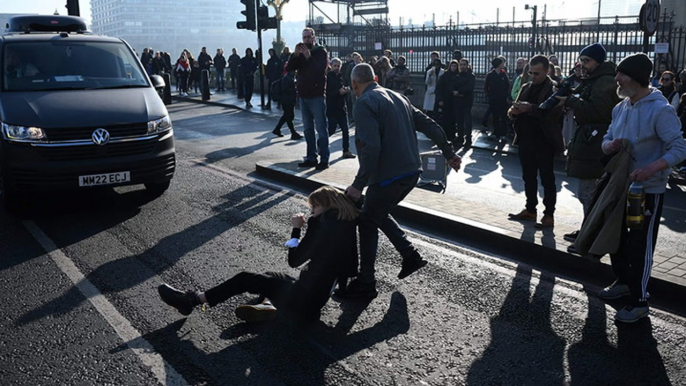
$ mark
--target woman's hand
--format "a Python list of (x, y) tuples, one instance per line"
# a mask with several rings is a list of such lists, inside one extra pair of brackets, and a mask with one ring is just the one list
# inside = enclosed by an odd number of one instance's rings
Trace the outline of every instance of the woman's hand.
[(306, 220), (305, 221), (305, 216), (302, 212), (298, 214), (294, 214), (291, 220), (293, 229), (294, 228), (302, 228)]

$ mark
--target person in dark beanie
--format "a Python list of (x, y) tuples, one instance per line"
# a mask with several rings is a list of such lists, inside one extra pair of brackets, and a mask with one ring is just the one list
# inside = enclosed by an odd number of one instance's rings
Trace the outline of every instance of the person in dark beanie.
[[(566, 169), (567, 175), (578, 179), (576, 195), (583, 206), (584, 218), (587, 216), (595, 190), (596, 180), (603, 175), (604, 171), (602, 160), (604, 156), (601, 146), (602, 139), (606, 132), (612, 119), (612, 109), (620, 101), (616, 93), (617, 85), (614, 79), (616, 67), (614, 63), (606, 60), (606, 51), (600, 43), (594, 43), (582, 49), (579, 56), (582, 74), (582, 83), (567, 97), (558, 97), (567, 108), (573, 110), (576, 127), (573, 137), (568, 145), (567, 164)], [(573, 242), (580, 231), (576, 231), (564, 235), (565, 240)]]
[[(613, 233), (602, 231), (602, 240), (591, 243), (591, 253), (610, 253), (613, 272), (616, 278), (614, 283), (600, 291), (598, 295), (601, 299), (610, 300), (625, 298), (627, 306), (615, 313), (615, 321), (627, 323), (635, 322), (649, 314), (647, 285), (651, 275), (653, 256), (659, 230), (664, 197), (671, 168), (686, 158), (686, 140), (682, 137), (679, 120), (675, 112), (659, 91), (649, 86), (652, 64), (647, 55), (641, 53), (628, 56), (618, 64), (615, 79), (618, 85), (617, 94), (623, 99), (612, 111), (612, 121), (602, 141), (602, 149), (605, 154), (614, 156), (612, 162), (625, 159), (628, 177), (619, 170), (609, 179), (574, 245), (584, 250), (584, 240), (597, 223), (611, 225)], [(644, 223), (641, 229), (627, 229), (625, 210), (622, 206), (617, 213), (618, 221), (614, 222), (602, 204), (606, 193), (610, 198), (606, 201), (623, 202), (630, 182), (641, 183), (646, 194), (645, 198)], [(606, 244), (613, 240), (613, 245), (596, 252), (592, 251), (601, 243)], [(617, 176), (621, 182), (614, 182)], [(618, 184), (618, 190), (612, 185)]]
[(508, 104), (507, 100), (510, 88), (509, 78), (505, 70), (506, 61), (504, 57), (498, 56), (491, 61), (493, 70), (486, 75), (484, 90), (488, 98), (489, 110), (493, 114), (494, 130), (489, 139), (496, 141), (507, 142), (507, 127), (506, 129)]

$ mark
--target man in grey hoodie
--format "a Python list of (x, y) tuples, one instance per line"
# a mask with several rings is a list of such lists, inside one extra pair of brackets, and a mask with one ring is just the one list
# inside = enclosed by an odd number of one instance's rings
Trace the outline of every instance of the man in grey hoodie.
[(630, 323), (649, 315), (647, 286), (650, 277), (662, 208), (670, 168), (676, 165), (686, 158), (686, 140), (681, 136), (680, 122), (673, 108), (657, 89), (648, 87), (653, 66), (647, 55), (641, 53), (627, 56), (617, 67), (617, 74), (615, 78), (619, 87), (617, 93), (623, 100), (612, 110), (612, 121), (602, 143), (602, 149), (605, 154), (611, 155), (622, 151), (622, 140), (628, 140), (633, 148), (634, 159), (633, 172), (629, 175), (630, 180), (642, 183), (646, 195), (645, 202), (645, 222), (642, 229), (629, 229), (623, 224), (618, 252), (610, 255), (612, 266), (616, 279), (613, 284), (600, 291), (599, 298), (607, 300), (618, 299), (626, 296), (630, 297), (629, 304), (615, 314), (616, 321)]
[(416, 130), (424, 133), (436, 144), (452, 168), (457, 171), (460, 167), (461, 159), (454, 151), (441, 127), (434, 121), (412, 105), (404, 95), (382, 87), (374, 81), (374, 71), (370, 65), (361, 62), (352, 69), (352, 88), (358, 98), (354, 108), (356, 127), (355, 141), (360, 166), (353, 182), (346, 190), (346, 194), (354, 201), (358, 201), (365, 186), (367, 190), (359, 221), (360, 247), (360, 268), (358, 277), (343, 291), (336, 292), (341, 297), (373, 298), (377, 296), (375, 281), (375, 264), (378, 242), (378, 232), (380, 228), (403, 258), (399, 279), (403, 279), (427, 264), (389, 213), (414, 189), (422, 171), (416, 134)]

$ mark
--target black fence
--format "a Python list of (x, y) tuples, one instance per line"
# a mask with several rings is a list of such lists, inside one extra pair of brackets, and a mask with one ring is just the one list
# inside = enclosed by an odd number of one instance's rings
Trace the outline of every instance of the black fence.
[[(430, 61), (430, 53), (437, 50), (443, 60), (452, 58), (452, 52), (458, 48), (471, 62), (476, 76), (489, 72), (491, 60), (498, 55), (503, 55), (509, 60), (510, 68), (517, 57), (529, 57), (536, 53), (557, 54), (564, 74), (573, 67), (581, 49), (587, 45), (596, 42), (603, 43), (608, 53), (608, 59), (616, 63), (628, 54), (644, 51), (644, 33), (639, 29), (638, 17), (617, 17), (589, 20), (543, 20), (538, 22), (460, 25), (427, 27), (401, 27), (335, 24), (312, 24), (320, 42), (326, 46), (332, 57), (338, 57), (357, 51), (367, 59), (374, 55), (381, 56), (384, 49), (393, 50), (394, 56), (405, 55), (410, 71), (422, 73)], [(677, 71), (685, 67), (686, 43), (686, 28), (682, 26), (676, 27), (667, 15), (663, 15), (658, 31), (648, 41), (647, 51), (652, 58), (666, 63), (668, 69)], [(669, 53), (654, 55), (655, 43), (669, 43)]]

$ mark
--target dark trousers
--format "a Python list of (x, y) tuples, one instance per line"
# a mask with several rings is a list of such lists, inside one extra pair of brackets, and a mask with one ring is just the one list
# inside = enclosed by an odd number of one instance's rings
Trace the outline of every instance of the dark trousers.
[(231, 85), (232, 89), (236, 89), (237, 71), (236, 69), (230, 69)]
[(507, 112), (508, 106), (507, 101), (504, 97), (502, 100), (497, 99), (495, 100), (489, 101), (489, 105), (491, 112), (493, 116), (494, 128), (493, 134), (498, 137), (505, 136), (507, 133)]
[(412, 190), (417, 184), (419, 173), (411, 176), (404, 177), (395, 181), (389, 185), (383, 187), (378, 183), (368, 187), (364, 200), (362, 211), (360, 215), (359, 231), (360, 239), (360, 268), (358, 278), (361, 282), (368, 283), (375, 281), (375, 263), (378, 246), (378, 233), (379, 229), (384, 233), (391, 243), (403, 258), (407, 258), (416, 250), (390, 213)]
[(457, 104), (456, 102), (455, 109), (455, 114), (457, 126), (457, 142), (471, 144), (472, 142), (472, 103), (463, 103)]
[(442, 126), (445, 133), (448, 141), (453, 141), (456, 136), (456, 118), (454, 108), (452, 104), (454, 102), (449, 102), (452, 106), (446, 107), (445, 102), (444, 101), (444, 106), (442, 114)]
[(188, 91), (188, 81), (189, 75), (187, 71), (185, 72), (180, 72), (180, 92), (185, 93), (189, 92)]
[(241, 272), (221, 284), (206, 291), (205, 295), (210, 306), (213, 307), (220, 303), (225, 301), (234, 296), (239, 294), (246, 293), (256, 294), (270, 299), (276, 308), (283, 306), (288, 295), (293, 285), (295, 278), (282, 273), (267, 272), (263, 274), (259, 274), (248, 272)]
[(342, 144), (343, 152), (349, 152), (349, 129), (348, 124), (347, 115), (345, 111), (340, 111), (339, 113), (332, 115), (327, 115), (329, 137), (335, 133), (337, 127), (340, 127), (342, 132)]
[(294, 118), (294, 105), (286, 104), (281, 105), (283, 109), (283, 113), (279, 121), (276, 126), (275, 131), (279, 133), (284, 123), (287, 124), (292, 135), (296, 133), (293, 122)]
[(490, 116), (492, 111), (491, 110), (490, 104), (489, 104), (482, 118), (482, 126), (487, 127), (488, 127), (488, 120)]
[(518, 154), (522, 168), (522, 177), (525, 185), (526, 205), (526, 209), (530, 212), (536, 212), (536, 208), (538, 203), (538, 175), (540, 175), (541, 183), (544, 189), (544, 193), (543, 202), (545, 206), (544, 215), (553, 216), (555, 209), (557, 192), (554, 171), (554, 150), (542, 141), (535, 141), (531, 143), (519, 144)]
[(244, 77), (244, 98), (246, 103), (250, 103), (253, 94), (254, 84), (254, 76), (246, 76), (248, 77)]
[(624, 222), (620, 238), (620, 245), (617, 253), (610, 255), (613, 272), (620, 283), (628, 285), (631, 292), (632, 305), (637, 306), (645, 305), (648, 299), (647, 285), (650, 278), (653, 262), (653, 256), (656, 244), (664, 198), (664, 193), (660, 194), (646, 194), (645, 205), (645, 220), (642, 229), (628, 229)]

